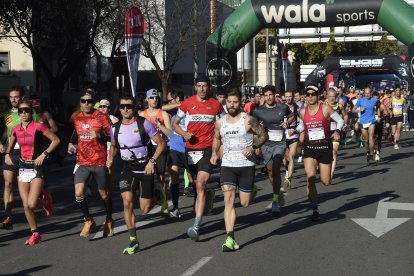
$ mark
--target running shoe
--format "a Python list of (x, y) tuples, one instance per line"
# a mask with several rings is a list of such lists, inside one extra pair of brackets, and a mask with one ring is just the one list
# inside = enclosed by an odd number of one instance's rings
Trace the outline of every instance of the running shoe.
[(89, 219), (84, 221), (84, 225), (80, 233), (80, 236), (85, 238), (89, 236), (92, 231), (94, 231), (96, 225), (93, 219)]
[(32, 246), (36, 244), (41, 242), (42, 240), (42, 239), (39, 233), (38, 232), (34, 232), (29, 239), (25, 241), (25, 244), (28, 245)]
[(239, 249), (239, 246), (235, 240), (235, 239), (229, 236), (228, 235), (225, 242), (222, 246), (222, 251), (225, 252), (232, 252)]
[(109, 220), (105, 221), (103, 233), (103, 237), (112, 237), (113, 235), (113, 222), (112, 220)]
[(291, 178), (285, 178), (284, 180), (284, 184), (286, 187), (286, 188), (290, 189), (291, 187)]
[(181, 214), (179, 209), (177, 208), (174, 209), (170, 211), (169, 212), (169, 216), (172, 218), (181, 218)]
[(272, 205), (271, 212), (276, 214), (280, 214), (281, 212), (281, 207), (279, 203), (279, 201), (272, 201)]
[(187, 234), (192, 240), (197, 241), (199, 240), (199, 226), (195, 225), (193, 226), (188, 228), (187, 233)]
[(320, 215), (318, 211), (317, 210), (313, 210), (313, 212), (311, 216), (309, 218), (310, 221), (318, 221), (320, 219)]
[(126, 247), (123, 251), (123, 254), (132, 255), (138, 252), (139, 250), (139, 242), (136, 240), (132, 241), (131, 241), (127, 248)]
[(380, 161), (380, 157), (379, 153), (376, 153), (374, 159), (377, 163), (378, 162)]
[(370, 163), (371, 163), (373, 159), (373, 155), (367, 154), (367, 162)]
[(53, 208), (53, 199), (51, 195), (47, 189), (43, 189), (40, 198), (43, 204), (43, 208), (47, 217), (52, 216), (53, 214), (54, 209)]
[(398, 144), (395, 144), (394, 147), (395, 150), (398, 150), (399, 148)]
[(3, 219), (3, 220), (0, 224), (0, 229), (10, 230), (13, 229), (13, 225), (12, 222), (11, 217), (8, 216)]

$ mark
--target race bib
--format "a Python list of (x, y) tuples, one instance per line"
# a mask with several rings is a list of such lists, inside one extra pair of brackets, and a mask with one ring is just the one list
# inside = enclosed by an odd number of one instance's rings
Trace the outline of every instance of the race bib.
[(393, 109), (394, 113), (402, 113), (403, 109), (402, 105), (393, 105)]
[(277, 142), (282, 141), (283, 137), (283, 130), (269, 130), (268, 134), (269, 136), (269, 140), (271, 141), (275, 141)]
[(229, 161), (237, 161), (245, 159), (246, 157), (243, 155), (241, 150), (237, 150), (239, 151), (229, 151), (225, 153), (223, 158), (224, 158)]
[(330, 130), (332, 131), (336, 130), (337, 124), (337, 123), (333, 121), (333, 122), (330, 123)]
[(24, 182), (29, 182), (36, 177), (36, 170), (34, 169), (25, 169), (21, 168), (23, 169), (19, 169), (19, 176), (21, 181)]
[(204, 151), (189, 151), (188, 154), (188, 164), (190, 165), (194, 165), (198, 163), (202, 158), (204, 154)]
[(362, 126), (365, 130), (365, 128), (369, 128), (370, 127), (372, 123), (370, 122), (371, 123), (362, 124)]
[(309, 140), (312, 141), (321, 140), (325, 139), (325, 135), (324, 130), (323, 128), (311, 128), (307, 130), (309, 131), (308, 132)]

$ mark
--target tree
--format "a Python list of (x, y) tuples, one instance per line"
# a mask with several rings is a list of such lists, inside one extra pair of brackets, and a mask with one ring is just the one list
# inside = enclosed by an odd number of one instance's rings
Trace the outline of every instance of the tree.
[(0, 29), (7, 33), (12, 33), (17, 41), (29, 50), (39, 73), (47, 79), (52, 103), (58, 111), (62, 105), (61, 98), (64, 86), (71, 76), (82, 71), (83, 67), (97, 36), (99, 26), (114, 10), (109, 0), (95, 0), (91, 1), (73, 0), (48, 0), (44, 1), (26, 0), (3, 0), (0, 7)]

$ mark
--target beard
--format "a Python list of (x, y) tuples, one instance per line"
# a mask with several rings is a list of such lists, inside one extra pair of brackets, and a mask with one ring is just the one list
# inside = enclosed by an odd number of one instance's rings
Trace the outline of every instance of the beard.
[(237, 116), (240, 112), (240, 110), (238, 109), (232, 108), (227, 110), (229, 115), (233, 117)]

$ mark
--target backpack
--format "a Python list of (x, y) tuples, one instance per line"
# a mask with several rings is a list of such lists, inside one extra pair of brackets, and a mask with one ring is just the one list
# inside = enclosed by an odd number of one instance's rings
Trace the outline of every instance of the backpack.
[(122, 120), (120, 120), (112, 126), (114, 126), (114, 136), (115, 142), (118, 148), (121, 149), (131, 149), (146, 146), (148, 151), (148, 156), (152, 153), (154, 148), (151, 142), (151, 140), (147, 133), (145, 132), (144, 123), (146, 119), (140, 116), (136, 117), (136, 123), (139, 131), (140, 137), (142, 144), (141, 146), (127, 147), (128, 146), (120, 147), (118, 139), (119, 132)]

